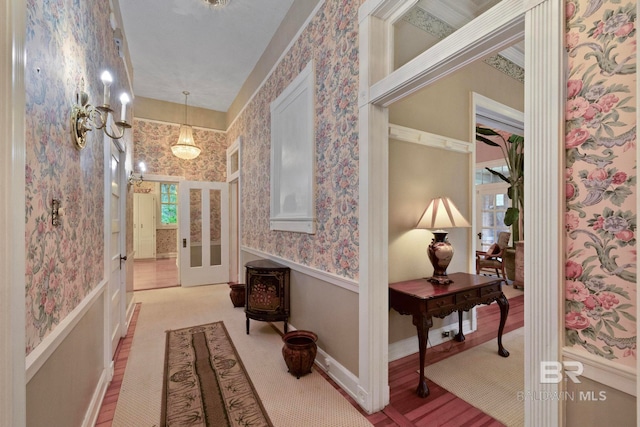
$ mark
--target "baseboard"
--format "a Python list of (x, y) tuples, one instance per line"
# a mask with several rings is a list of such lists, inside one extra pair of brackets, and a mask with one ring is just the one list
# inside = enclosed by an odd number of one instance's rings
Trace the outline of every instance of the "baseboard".
[(134, 294), (130, 303), (128, 307), (127, 306), (127, 311), (125, 316), (126, 320), (125, 331), (127, 331), (134, 313), (135, 311), (136, 302), (135, 293)]
[[(418, 352), (417, 336), (413, 336), (389, 345), (389, 360), (390, 362)], [(457, 331), (458, 327), (457, 321), (453, 324), (443, 325), (442, 327), (435, 329), (431, 329), (429, 332), (428, 347), (432, 347), (451, 340)], [(471, 325), (471, 320), (463, 320), (463, 332), (465, 335), (474, 331)], [(449, 330), (450, 336), (449, 338), (442, 338), (442, 333)]]
[(84, 427), (92, 427), (96, 424), (104, 397), (106, 394), (107, 389), (112, 377), (113, 369), (113, 363), (109, 368), (105, 368), (102, 373), (87, 410), (82, 425)]
[(177, 252), (171, 252), (167, 253), (160, 253), (156, 254), (156, 259), (162, 259), (173, 258), (177, 258)]
[(330, 356), (326, 352), (319, 348), (318, 349), (315, 364), (320, 368), (341, 388), (355, 400), (358, 401), (358, 389), (359, 378)]
[(637, 376), (634, 368), (628, 367), (588, 353), (584, 350), (564, 347), (562, 351), (564, 360), (578, 361), (582, 363), (584, 369), (581, 375), (582, 376), (633, 396), (637, 396), (636, 382)]
[[(358, 402), (359, 378), (352, 373), (346, 368), (334, 359), (327, 353), (318, 346), (315, 362), (315, 366), (321, 369), (341, 388), (348, 394)], [(288, 332), (297, 330), (294, 325), (288, 324)], [(282, 333), (284, 333), (281, 328), (281, 327), (274, 323), (270, 324)]]

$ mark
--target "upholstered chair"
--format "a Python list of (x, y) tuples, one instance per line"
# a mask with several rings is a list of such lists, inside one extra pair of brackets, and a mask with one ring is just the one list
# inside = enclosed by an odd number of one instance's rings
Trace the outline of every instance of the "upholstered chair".
[(505, 279), (506, 277), (504, 259), (504, 252), (508, 245), (511, 234), (510, 232), (500, 232), (498, 236), (498, 241), (490, 246), (487, 251), (476, 251), (476, 274), (480, 274), (483, 272), (489, 272)]

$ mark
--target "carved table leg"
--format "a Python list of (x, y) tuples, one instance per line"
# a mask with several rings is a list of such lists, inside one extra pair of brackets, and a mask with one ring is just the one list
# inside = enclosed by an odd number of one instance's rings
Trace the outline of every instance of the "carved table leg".
[(420, 380), (416, 392), (419, 397), (425, 398), (429, 395), (429, 391), (424, 374), (424, 369), (426, 354), (426, 348), (429, 328), (433, 325), (432, 317), (427, 317), (420, 315), (413, 315), (413, 323), (417, 329), (419, 344), (420, 372)]
[(250, 321), (250, 319), (247, 315), (246, 320), (246, 334), (249, 335)]
[(503, 357), (508, 357), (509, 353), (503, 346), (502, 342), (502, 338), (504, 327), (506, 322), (507, 316), (509, 309), (509, 304), (507, 298), (502, 293), (497, 300), (500, 310), (500, 321), (498, 333), (498, 346), (499, 348), (498, 353)]
[(463, 332), (462, 323), (463, 325), (463, 312), (462, 310), (458, 310), (459, 325), (459, 329), (457, 334), (455, 335), (454, 339), (459, 342), (463, 342), (465, 339)]

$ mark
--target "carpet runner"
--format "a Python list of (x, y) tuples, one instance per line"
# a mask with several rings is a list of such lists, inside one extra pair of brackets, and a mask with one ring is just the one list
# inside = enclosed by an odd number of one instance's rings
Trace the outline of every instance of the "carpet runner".
[(223, 322), (216, 322), (177, 330), (167, 331), (162, 403), (161, 426), (214, 426), (227, 427), (246, 426), (259, 427), (272, 425), (235, 349)]

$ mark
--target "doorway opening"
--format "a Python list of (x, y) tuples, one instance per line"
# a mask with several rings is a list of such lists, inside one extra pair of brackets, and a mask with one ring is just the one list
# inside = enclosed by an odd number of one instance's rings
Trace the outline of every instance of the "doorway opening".
[(134, 249), (134, 263), (133, 286), (134, 291), (157, 289), (180, 286), (180, 274), (178, 258), (178, 214), (179, 180), (168, 177), (159, 177), (145, 176), (143, 181), (134, 183), (134, 207), (133, 211)]

